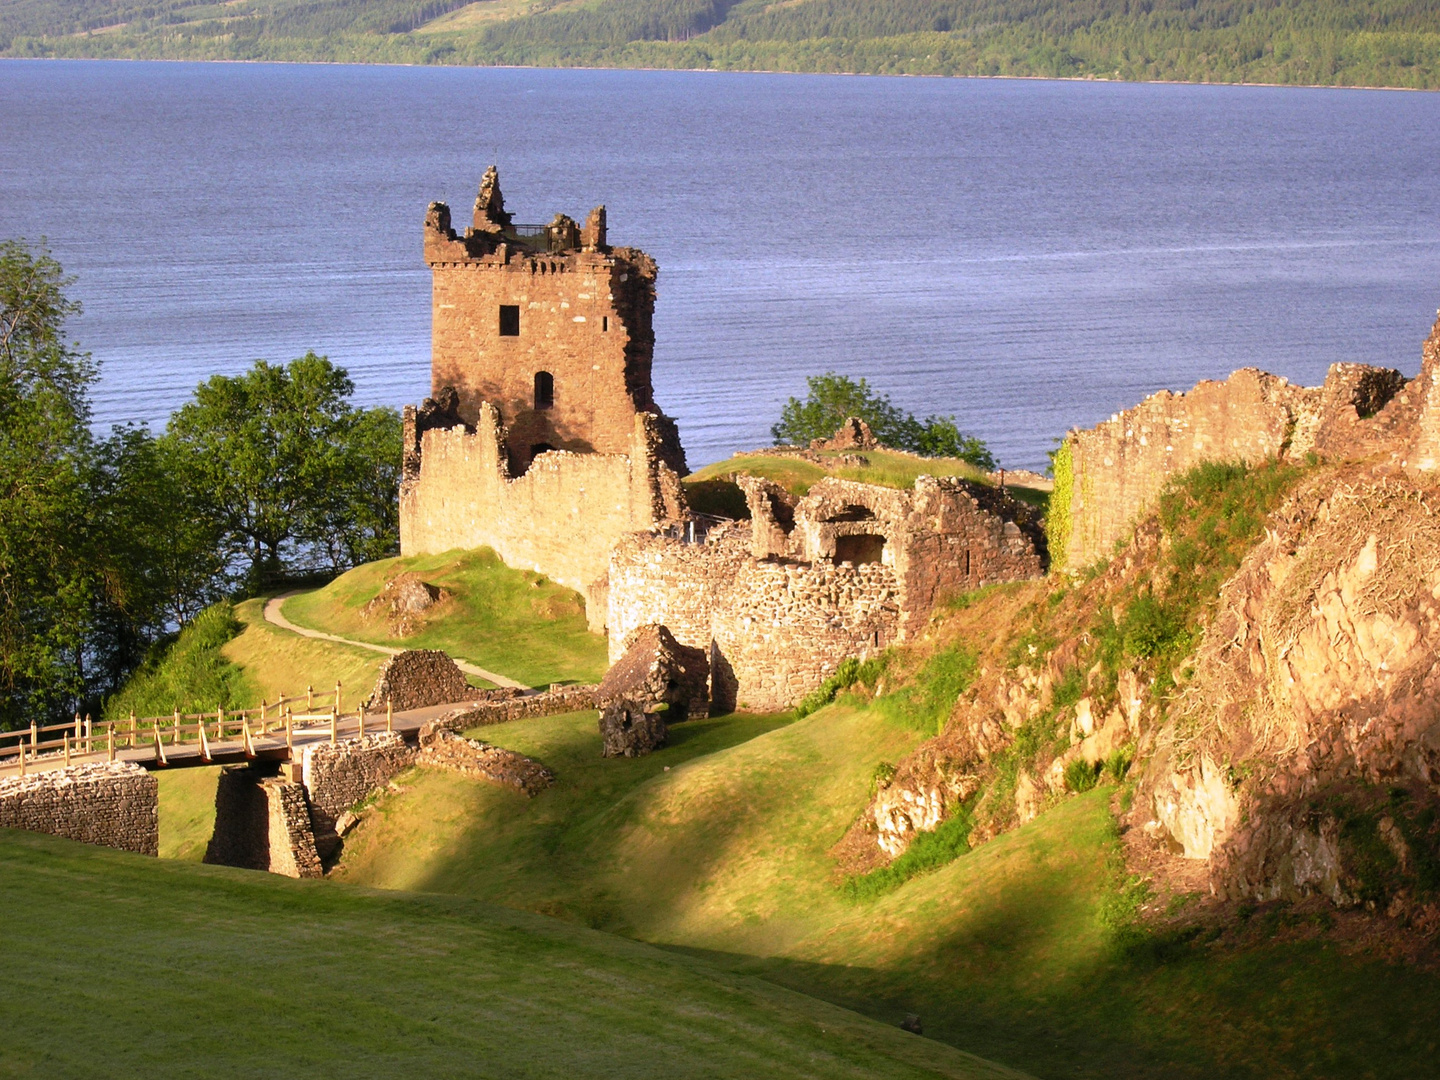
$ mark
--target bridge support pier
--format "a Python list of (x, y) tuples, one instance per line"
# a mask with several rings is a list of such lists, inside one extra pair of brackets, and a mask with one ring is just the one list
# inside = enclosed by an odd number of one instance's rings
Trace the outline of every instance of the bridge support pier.
[(267, 871), (297, 878), (313, 878), (323, 876), (304, 786), (279, 776), (278, 763), (259, 763), (222, 768), (217, 784), (215, 829), (205, 855), (204, 862)]

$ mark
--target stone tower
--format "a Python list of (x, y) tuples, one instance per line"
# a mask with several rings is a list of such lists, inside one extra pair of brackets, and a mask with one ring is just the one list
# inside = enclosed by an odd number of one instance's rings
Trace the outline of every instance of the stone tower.
[(489, 168), (482, 179), (471, 227), (457, 236), (447, 204), (431, 203), (424, 228), (424, 256), (433, 273), (432, 328), (432, 395), (473, 429), (485, 401), (500, 413), (511, 476), (523, 475), (536, 455), (552, 449), (605, 454), (630, 453), (638, 414), (654, 415), (660, 439), (659, 456), (680, 476), (687, 471), (675, 426), (654, 404), (651, 383), (656, 264), (641, 250), (608, 245), (604, 206), (593, 209), (583, 227), (561, 213), (547, 226), (515, 224), (505, 208), (496, 168)]

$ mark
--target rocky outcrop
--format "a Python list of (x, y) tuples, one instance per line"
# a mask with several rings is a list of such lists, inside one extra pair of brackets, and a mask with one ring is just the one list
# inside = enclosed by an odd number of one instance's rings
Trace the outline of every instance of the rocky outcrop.
[(610, 703), (601, 709), (599, 725), (602, 742), (602, 757), (636, 757), (645, 755), (665, 745), (668, 735), (664, 716), (644, 703), (622, 700)]
[(602, 707), (623, 700), (644, 703), (652, 707), (662, 704), (670, 706), (668, 716), (673, 719), (686, 719), (707, 716), (709, 709), (709, 664), (704, 650), (679, 644), (665, 625), (651, 624), (632, 631), (621, 659), (610, 668), (599, 687), (597, 698)]
[(428, 736), (416, 760), (419, 765), (445, 769), (514, 788), (532, 798), (553, 783), (554, 775), (548, 768), (521, 754), (476, 740), (467, 739), (448, 731), (438, 730)]
[(474, 694), (459, 667), (443, 651), (426, 649), (401, 652), (387, 659), (382, 666), (367, 705), (369, 709), (384, 709), (388, 703), (397, 711), (461, 702), (472, 698)]
[[(1425, 812), (1440, 796), (1440, 492), (1424, 481), (1352, 469), (1323, 472), (1294, 495), (1221, 593), (1219, 611), (1197, 655), (1194, 677), (1161, 731), (1137, 797), (1136, 823), (1193, 859), (1209, 859), (1211, 890), (1222, 897), (1272, 899), (1319, 893), (1338, 903), (1395, 901), (1414, 889), (1404, 865), (1415, 865), (1429, 840)], [(1392, 865), (1376, 879), (1376, 859)]]
[(449, 597), (448, 593), (440, 587), (424, 582), (418, 574), (407, 572), (390, 579), (376, 596), (363, 607), (362, 616), (369, 621), (383, 621), (392, 637), (406, 637), (418, 630), (424, 614)]

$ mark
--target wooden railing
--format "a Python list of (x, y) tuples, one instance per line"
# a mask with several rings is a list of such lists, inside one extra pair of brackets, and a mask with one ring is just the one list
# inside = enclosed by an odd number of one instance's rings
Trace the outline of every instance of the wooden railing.
[[(310, 686), (303, 695), (281, 696), (274, 702), (264, 701), (256, 708), (233, 710), (218, 709), (213, 713), (182, 713), (177, 709), (168, 716), (137, 718), (133, 710), (127, 720), (93, 722), (77, 713), (71, 722), (0, 732), (0, 770), (18, 766), (20, 776), (36, 761), (71, 763), (72, 757), (92, 757), (102, 754), (112, 762), (121, 750), (152, 749), (157, 763), (168, 764), (166, 747), (174, 748), (187, 743), (198, 743), (201, 759), (210, 760), (210, 745), (240, 740), (248, 757), (255, 754), (254, 741), (285, 732), (287, 748), (293, 749), (294, 729), (329, 724), (331, 742), (337, 741), (339, 722), (348, 716), (356, 718), (359, 736), (365, 733), (366, 713), (363, 701), (353, 714), (343, 712), (342, 686), (338, 681), (333, 691), (316, 693)], [(385, 731), (393, 730), (393, 706), (387, 697), (385, 713)], [(295, 712), (295, 707), (303, 703), (304, 712)]]

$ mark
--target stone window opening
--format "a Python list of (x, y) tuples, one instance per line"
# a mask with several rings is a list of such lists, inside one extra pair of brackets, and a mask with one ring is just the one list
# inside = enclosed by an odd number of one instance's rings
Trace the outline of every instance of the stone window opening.
[(857, 505), (846, 505), (838, 513), (828, 516), (825, 520), (832, 522), (847, 522), (868, 521), (876, 519), (874, 513), (866, 507)]
[(601, 323), (601, 332), (608, 332), (609, 328), (609, 320), (608, 316), (602, 316)]
[(836, 537), (834, 561), (838, 563), (847, 562), (855, 566), (883, 562), (886, 543), (885, 537), (873, 534), (856, 534)]
[(499, 336), (520, 336), (520, 309), (518, 305), (499, 305)]
[(538, 371), (534, 377), (534, 409), (539, 410), (550, 409), (554, 403), (554, 379), (551, 373), (544, 371)]
[(971, 553), (969, 549), (965, 549), (963, 556), (963, 574), (968, 577), (971, 572)]
[(556, 448), (549, 443), (541, 443), (533, 444), (530, 448), (530, 456), (532, 461), (537, 457), (546, 452), (552, 451)]

